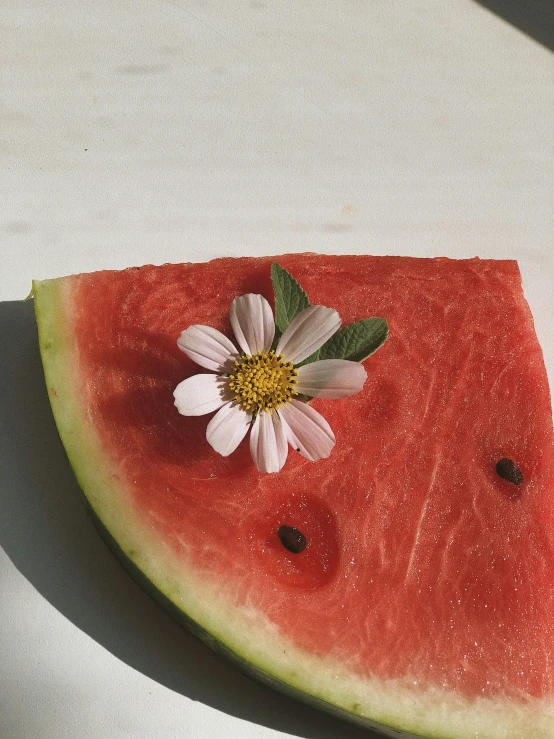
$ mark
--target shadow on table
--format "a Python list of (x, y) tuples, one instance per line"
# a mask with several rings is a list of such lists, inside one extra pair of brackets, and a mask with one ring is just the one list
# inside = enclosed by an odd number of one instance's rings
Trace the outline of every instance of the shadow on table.
[(17, 568), (56, 609), (119, 659), (174, 691), (236, 717), (308, 739), (367, 739), (375, 734), (351, 726), (273, 691), (245, 677), (172, 621), (124, 572), (100, 539), (85, 511), (78, 488), (57, 433), (46, 391), (39, 352), (32, 301), (0, 303), (0, 385), (3, 395), (0, 441), (0, 458), (2, 462), (2, 493), (0, 497), (0, 544)]
[(554, 0), (475, 0), (480, 4), (506, 21), (551, 50), (554, 50)]

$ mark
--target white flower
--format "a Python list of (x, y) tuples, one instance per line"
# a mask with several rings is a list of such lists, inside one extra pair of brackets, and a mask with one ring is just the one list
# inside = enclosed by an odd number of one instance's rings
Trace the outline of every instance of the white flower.
[(216, 452), (226, 457), (235, 450), (251, 428), (250, 449), (256, 468), (262, 472), (279, 472), (287, 459), (287, 443), (310, 461), (328, 457), (335, 443), (334, 434), (326, 420), (309, 405), (296, 399), (297, 395), (330, 399), (350, 396), (361, 390), (367, 376), (364, 367), (358, 362), (336, 359), (323, 360), (296, 367), (325, 343), (340, 328), (341, 318), (335, 310), (322, 306), (310, 306), (296, 316), (287, 327), (278, 342), (275, 351), (271, 351), (275, 333), (275, 323), (270, 305), (262, 295), (248, 294), (234, 299), (230, 313), (231, 325), (241, 351), (222, 333), (208, 326), (193, 325), (183, 331), (177, 343), (180, 349), (196, 363), (217, 374), (197, 374), (181, 382), (174, 391), (175, 404), (179, 412), (186, 416), (196, 416), (218, 411), (207, 426), (207, 440)]

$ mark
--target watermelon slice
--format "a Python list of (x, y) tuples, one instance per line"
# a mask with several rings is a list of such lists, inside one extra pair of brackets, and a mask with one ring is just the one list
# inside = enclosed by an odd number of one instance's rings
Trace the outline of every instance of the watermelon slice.
[[(81, 275), (34, 283), (41, 350), (52, 407), (68, 456), (103, 534), (123, 563), (178, 619), (261, 680), (342, 716), (397, 737), (400, 732), (447, 739), (542, 739), (554, 736), (554, 672), (553, 433), (549, 389), (543, 360), (515, 261), (505, 261), (309, 255), (278, 257), (306, 290), (312, 302), (335, 307), (345, 323), (374, 315), (387, 318), (391, 337), (379, 352), (364, 362), (369, 377), (362, 392), (346, 400), (312, 401), (334, 430), (338, 441), (330, 458), (313, 463), (292, 452), (282, 472), (265, 476), (253, 466), (246, 441), (226, 459), (214, 453), (204, 438), (210, 416), (181, 417), (172, 403), (174, 386), (199, 370), (176, 346), (180, 332), (193, 323), (210, 325), (230, 335), (228, 309), (235, 296), (257, 291), (271, 300), (270, 259), (225, 259), (203, 264), (169, 265)], [(308, 543), (302, 552), (289, 552), (277, 534), (282, 525), (299, 529)]]

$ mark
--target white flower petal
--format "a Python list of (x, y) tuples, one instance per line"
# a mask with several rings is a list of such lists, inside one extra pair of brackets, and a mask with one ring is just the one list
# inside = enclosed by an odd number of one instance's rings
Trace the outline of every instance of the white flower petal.
[(231, 399), (232, 395), (228, 389), (228, 379), (210, 374), (199, 374), (190, 377), (178, 384), (174, 392), (175, 404), (180, 414), (187, 416), (197, 416), (209, 413), (220, 408)]
[(245, 411), (237, 402), (231, 402), (221, 408), (216, 415), (212, 418), (207, 427), (206, 436), (208, 442), (214, 450), (223, 456), (228, 456), (236, 449), (249, 430), (252, 418), (252, 413)]
[(269, 351), (274, 338), (275, 330), (275, 325), (272, 311), (268, 302), (263, 296), (256, 294), (248, 294), (235, 298), (231, 306), (230, 315), (231, 324), (237, 341), (242, 350), (249, 355)]
[(310, 461), (315, 461), (329, 456), (335, 443), (335, 438), (332, 430), (327, 421), (316, 411), (305, 403), (293, 400), (288, 404), (279, 409), (289, 444)]
[(295, 391), (306, 396), (333, 399), (351, 396), (361, 391), (367, 377), (366, 369), (360, 363), (341, 359), (329, 359), (314, 362), (303, 366), (298, 369), (298, 380), (295, 386)]
[(276, 354), (281, 354), (286, 361), (290, 361), (296, 364), (305, 359), (318, 349), (340, 328), (341, 322), (339, 314), (333, 309), (322, 306), (309, 306), (292, 320), (283, 333), (276, 348)]
[(261, 411), (257, 416), (252, 428), (250, 439), (250, 447), (253, 460), (259, 472), (271, 473), (280, 471), (284, 465), (287, 457), (287, 440), (284, 425), (278, 414)]
[(232, 342), (221, 332), (211, 327), (202, 325), (192, 325), (182, 332), (177, 342), (180, 349), (196, 363), (207, 369), (218, 372), (229, 372), (233, 362), (239, 354)]

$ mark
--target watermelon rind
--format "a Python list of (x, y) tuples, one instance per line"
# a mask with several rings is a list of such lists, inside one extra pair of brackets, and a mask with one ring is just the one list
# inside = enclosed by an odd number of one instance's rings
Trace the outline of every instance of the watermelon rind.
[(267, 617), (248, 604), (236, 602), (226, 583), (215, 582), (210, 574), (190, 565), (161, 540), (154, 529), (135, 507), (122, 473), (122, 464), (102, 444), (80, 390), (78, 343), (74, 331), (74, 310), (71, 278), (33, 282), (33, 290), (41, 353), (49, 397), (58, 430), (89, 510), (102, 537), (131, 576), (173, 617), (212, 648), (238, 665), (243, 672), (278, 690), (344, 719), (392, 737), (425, 737), (432, 739), (552, 739), (554, 735), (554, 703), (547, 699), (531, 699), (519, 702), (508, 699), (484, 697), (473, 699), (433, 686), (420, 685), (409, 679), (384, 681), (354, 673), (337, 658), (315, 656), (299, 648), (275, 627)]

